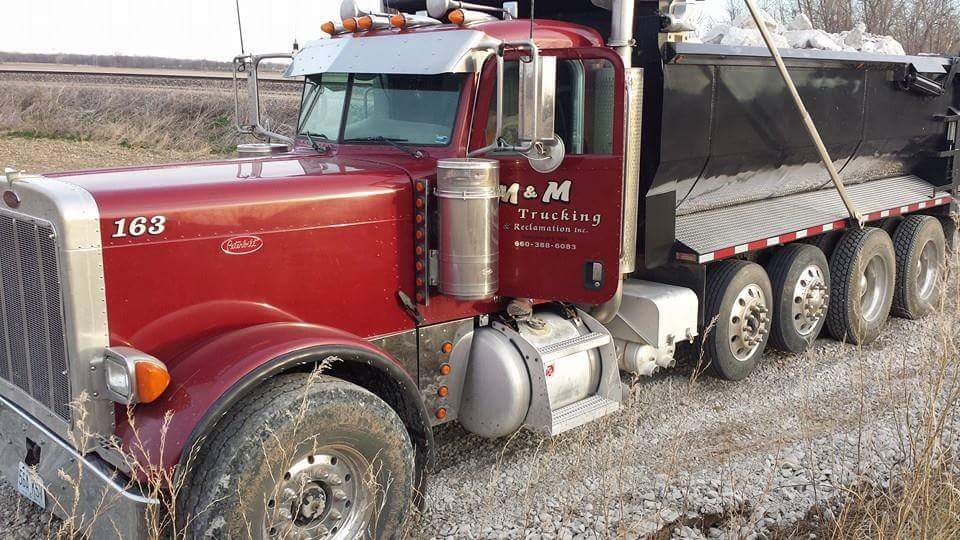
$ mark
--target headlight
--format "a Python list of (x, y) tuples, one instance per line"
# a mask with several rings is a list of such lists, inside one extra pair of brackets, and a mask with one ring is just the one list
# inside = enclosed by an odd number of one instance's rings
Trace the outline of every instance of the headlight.
[(105, 397), (122, 404), (149, 403), (158, 398), (169, 385), (170, 377), (166, 367), (161, 361), (145, 353), (129, 347), (115, 347), (105, 349), (102, 362), (104, 379), (103, 388)]
[(112, 395), (112, 399), (121, 403), (132, 403), (132, 391), (133, 385), (131, 380), (135, 375), (135, 368), (132, 370), (125, 358), (109, 355), (105, 359), (104, 363), (105, 369), (105, 380), (108, 392)]

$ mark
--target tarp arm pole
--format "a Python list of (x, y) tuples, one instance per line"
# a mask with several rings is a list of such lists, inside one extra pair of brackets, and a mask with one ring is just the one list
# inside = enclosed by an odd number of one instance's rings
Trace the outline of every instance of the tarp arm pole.
[(858, 227), (862, 228), (864, 224), (863, 216), (855, 207), (850, 199), (816, 127), (803, 102), (776, 46), (773, 42), (753, 0), (744, 0), (753, 20), (756, 24), (766, 45), (769, 50), (798, 110), (810, 137), (818, 152), (821, 160), (828, 172), (848, 212), (851, 219)]

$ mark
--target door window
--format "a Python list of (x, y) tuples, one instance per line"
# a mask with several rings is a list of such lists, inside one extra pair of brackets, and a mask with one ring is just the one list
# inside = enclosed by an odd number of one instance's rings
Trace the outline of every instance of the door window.
[[(558, 61), (555, 133), (563, 140), (568, 155), (599, 154), (612, 154), (616, 73), (612, 63), (605, 59), (567, 59)], [(518, 136), (519, 116), (518, 109), (519, 89), (517, 61), (508, 61), (505, 65), (504, 90), (504, 120), (502, 138), (506, 145), (519, 145)], [(486, 131), (487, 144), (492, 143), (496, 128), (496, 92), (491, 98)]]

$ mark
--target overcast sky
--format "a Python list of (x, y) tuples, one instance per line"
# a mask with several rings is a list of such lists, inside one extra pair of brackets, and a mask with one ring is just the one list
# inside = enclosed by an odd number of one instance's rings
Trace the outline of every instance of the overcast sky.
[[(61, 53), (143, 55), (230, 61), (239, 52), (235, 0), (0, 0), (0, 51)], [(301, 43), (321, 37), (321, 23), (337, 16), (340, 0), (239, 0), (247, 52), (289, 52), (295, 37)], [(376, 0), (357, 0), (361, 6), (374, 5)]]

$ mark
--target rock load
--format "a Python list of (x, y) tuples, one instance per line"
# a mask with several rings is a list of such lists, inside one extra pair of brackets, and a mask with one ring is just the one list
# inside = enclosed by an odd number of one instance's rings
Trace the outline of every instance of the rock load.
[[(786, 25), (781, 24), (777, 19), (764, 10), (760, 10), (761, 18), (778, 48), (813, 49), (832, 51), (858, 51), (868, 53), (891, 55), (904, 55), (905, 51), (900, 43), (892, 37), (868, 33), (863, 23), (858, 23), (850, 30), (837, 33), (831, 33), (814, 28), (809, 18), (802, 12)], [(736, 46), (765, 47), (761, 34), (749, 13), (745, 12), (733, 19), (723, 2), (719, 0), (687, 1), (683, 21), (688, 28), (693, 28), (687, 34), (686, 41)]]

